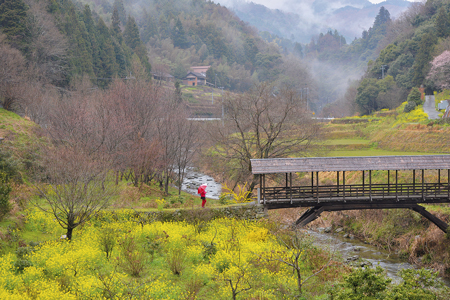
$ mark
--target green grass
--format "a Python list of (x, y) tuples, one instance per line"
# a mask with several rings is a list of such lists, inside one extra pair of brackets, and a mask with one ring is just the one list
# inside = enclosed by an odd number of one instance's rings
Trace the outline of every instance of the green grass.
[(323, 141), (321, 144), (326, 145), (360, 145), (358, 144), (365, 145), (369, 144), (372, 142), (370, 140), (358, 139), (354, 138), (356, 139), (331, 139)]
[(417, 152), (399, 151), (394, 151), (381, 149), (377, 149), (369, 148), (370, 149), (354, 150), (336, 150), (327, 152), (325, 156), (330, 157), (334, 157), (357, 156), (391, 156), (395, 155), (399, 156), (406, 155), (439, 155), (444, 153)]

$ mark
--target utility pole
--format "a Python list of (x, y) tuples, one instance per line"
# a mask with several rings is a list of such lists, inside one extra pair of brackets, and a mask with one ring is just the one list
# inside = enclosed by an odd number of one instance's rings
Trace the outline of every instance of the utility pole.
[(222, 126), (224, 126), (224, 112), (223, 97), (223, 88), (225, 87), (219, 87), (221, 90), (222, 106)]
[(303, 102), (304, 98), (306, 103), (306, 108), (308, 111), (308, 88), (306, 87), (300, 89), (301, 93), (301, 99)]
[(383, 65), (381, 66), (382, 74), (382, 78), (380, 79), (384, 79), (384, 71), (386, 66), (387, 68), (387, 65)]

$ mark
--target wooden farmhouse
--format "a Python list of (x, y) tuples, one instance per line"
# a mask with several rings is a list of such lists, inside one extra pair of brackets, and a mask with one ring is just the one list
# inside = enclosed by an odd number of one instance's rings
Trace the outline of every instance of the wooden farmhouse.
[(183, 84), (185, 85), (194, 86), (201, 85), (205, 85), (207, 84), (206, 79), (206, 73), (210, 66), (197, 66), (195, 67), (191, 67), (191, 69), (183, 79)]

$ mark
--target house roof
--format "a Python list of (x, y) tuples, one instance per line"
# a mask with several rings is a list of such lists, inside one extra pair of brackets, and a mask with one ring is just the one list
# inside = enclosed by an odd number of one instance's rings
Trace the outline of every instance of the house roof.
[(255, 174), (283, 173), (298, 172), (313, 172), (336, 171), (388, 170), (410, 170), (433, 169), (450, 169), (450, 155), (425, 155), (421, 156), (383, 156), (361, 157), (317, 157), (295, 158), (261, 159), (251, 159), (252, 173)]
[(192, 75), (198, 78), (206, 79), (205, 78), (207, 77), (204, 74), (190, 71), (185, 77), (186, 78), (190, 75)]
[(192, 65), (191, 70), (195, 72), (199, 72), (203, 73), (207, 71), (210, 67), (211, 66), (193, 66)]
[(151, 72), (152, 75), (155, 76), (169, 78), (173, 78), (175, 77), (167, 73), (161, 72)]

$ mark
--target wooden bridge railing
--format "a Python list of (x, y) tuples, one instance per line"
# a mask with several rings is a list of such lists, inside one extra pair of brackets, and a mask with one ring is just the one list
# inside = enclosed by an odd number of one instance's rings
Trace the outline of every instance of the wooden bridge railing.
[(362, 200), (381, 199), (418, 199), (430, 197), (437, 198), (450, 198), (450, 187), (449, 183), (424, 183), (408, 184), (388, 184), (354, 185), (338, 186), (334, 185), (314, 186), (276, 187), (265, 187), (260, 192), (260, 203), (268, 202), (272, 203), (277, 202), (295, 202), (304, 201), (309, 203), (313, 202), (344, 201), (354, 199)]

